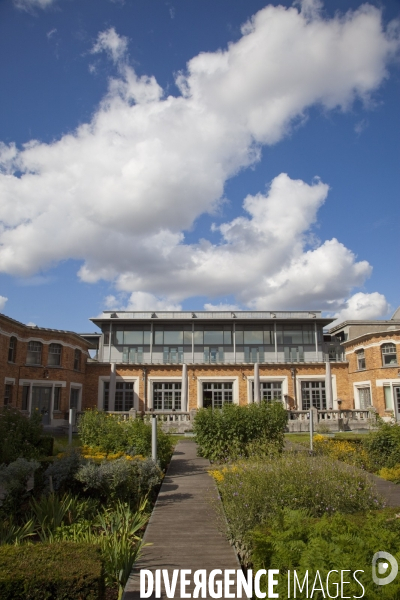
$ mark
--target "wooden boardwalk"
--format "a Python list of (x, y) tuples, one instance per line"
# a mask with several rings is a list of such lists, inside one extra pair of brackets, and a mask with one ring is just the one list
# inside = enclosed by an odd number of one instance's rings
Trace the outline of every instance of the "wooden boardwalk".
[[(207, 460), (197, 457), (196, 444), (191, 440), (178, 442), (166, 476), (162, 484), (158, 498), (145, 534), (145, 542), (153, 545), (145, 548), (141, 558), (136, 565), (125, 589), (124, 600), (135, 600), (140, 598), (139, 569), (167, 569), (170, 577), (174, 569), (188, 569), (195, 570), (204, 569), (208, 572), (214, 569), (231, 569), (238, 570), (240, 566), (235, 553), (225, 537), (219, 531), (217, 514), (214, 505), (219, 502), (217, 489), (212, 479), (206, 472), (210, 464)], [(179, 585), (174, 598), (180, 598)], [(167, 598), (162, 587), (162, 598)], [(193, 587), (188, 586), (186, 591), (191, 592)]]

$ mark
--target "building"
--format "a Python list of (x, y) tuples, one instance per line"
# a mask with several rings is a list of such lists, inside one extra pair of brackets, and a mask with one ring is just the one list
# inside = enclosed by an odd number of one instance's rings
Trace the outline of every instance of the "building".
[(363, 320), (344, 322), (330, 329), (329, 333), (342, 341), (342, 345), (348, 365), (348, 380), (349, 390), (353, 395), (354, 409), (363, 409), (369, 406), (373, 406), (383, 418), (395, 417), (396, 421), (400, 421), (400, 366), (399, 362), (400, 344), (400, 306), (395, 312), (390, 320), (383, 321)]
[(332, 320), (315, 311), (209, 311), (142, 312), (108, 311), (91, 320), (99, 329), (98, 333), (82, 334), (27, 326), (0, 314), (0, 399), (28, 414), (39, 409), (46, 425), (67, 425), (69, 408), (80, 410), (96, 407), (100, 410), (121, 413), (156, 413), (166, 422), (188, 428), (194, 411), (202, 407), (218, 408), (229, 402), (244, 405), (264, 399), (281, 401), (289, 411), (290, 430), (308, 430), (308, 411), (313, 405), (318, 411), (318, 419), (331, 427), (359, 428), (367, 425), (372, 406), (383, 417), (400, 419), (400, 367), (398, 363), (398, 345), (400, 341), (400, 310), (388, 321), (347, 321), (326, 331)]
[(43, 425), (54, 425), (68, 423), (66, 414), (70, 406), (80, 410), (82, 405), (82, 397), (87, 361), (91, 344), (76, 333), (28, 326), (0, 314), (0, 392), (3, 404), (16, 407), (26, 414), (30, 414), (37, 409), (42, 415)]

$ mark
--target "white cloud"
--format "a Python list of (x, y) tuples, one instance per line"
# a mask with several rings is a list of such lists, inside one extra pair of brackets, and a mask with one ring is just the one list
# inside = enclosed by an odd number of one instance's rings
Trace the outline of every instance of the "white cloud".
[(48, 7), (52, 4), (56, 2), (56, 0), (13, 0), (14, 6), (21, 10), (25, 10), (29, 11), (33, 9), (38, 8), (44, 9)]
[(399, 47), (399, 39), (383, 30), (380, 11), (368, 5), (329, 20), (321, 17), (317, 3), (302, 3), (302, 9), (267, 6), (242, 27), (242, 37), (223, 51), (199, 54), (188, 63), (186, 72), (176, 77), (181, 95), (166, 97), (154, 77), (138, 77), (127, 63), (127, 40), (111, 28), (99, 34), (92, 52), (106, 51), (117, 66), (118, 76), (110, 80), (108, 92), (90, 123), (50, 144), (31, 141), (18, 151), (14, 145), (0, 146), (0, 201), (0, 271), (25, 277), (68, 258), (85, 261), (79, 273), (83, 281), (94, 282), (101, 278), (115, 282), (117, 290), (131, 295), (127, 306), (178, 307), (184, 298), (194, 295), (222, 298), (233, 294), (239, 303), (252, 307), (314, 306), (337, 311), (339, 302), (365, 281), (372, 268), (364, 261), (358, 262), (352, 252), (334, 239), (310, 245), (310, 231), (329, 188), (317, 179), (310, 185), (282, 174), (274, 179), (267, 193), (245, 198), (243, 215), (220, 227), (221, 242), (213, 245), (205, 239), (196, 245), (185, 244), (183, 231), (193, 226), (197, 216), (214, 209), (222, 199), (226, 181), (259, 159), (262, 145), (276, 143), (290, 131), (292, 124), (305, 117), (309, 106), (318, 105), (324, 110), (350, 108), (355, 97), (366, 101), (387, 76), (387, 66)]
[(209, 303), (205, 303), (203, 308), (207, 311), (236, 311), (241, 309), (237, 306), (238, 305), (232, 304), (223, 303), (215, 304)]
[(353, 320), (362, 319), (369, 320), (378, 319), (387, 316), (390, 309), (390, 306), (383, 295), (377, 292), (371, 293), (364, 293), (360, 292), (355, 294), (347, 300), (342, 303), (341, 310), (332, 316), (336, 316), (336, 320), (330, 327), (347, 320)]
[(128, 39), (124, 36), (119, 36), (113, 27), (112, 27), (107, 30), (99, 33), (96, 42), (92, 48), (91, 53), (96, 54), (105, 51), (115, 63), (123, 59), (126, 54), (128, 45)]
[(7, 297), (1, 296), (0, 297), (0, 311), (3, 311), (5, 307), (6, 303), (8, 299)]

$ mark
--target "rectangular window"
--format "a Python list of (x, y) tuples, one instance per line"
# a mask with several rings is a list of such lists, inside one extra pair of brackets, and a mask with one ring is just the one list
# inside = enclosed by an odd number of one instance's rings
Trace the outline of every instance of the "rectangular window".
[(17, 340), (14, 336), (10, 338), (8, 354), (8, 362), (16, 363), (15, 362), (15, 361)]
[(28, 342), (27, 357), (27, 364), (34, 365), (40, 365), (42, 358), (42, 345), (40, 342), (31, 341)]
[[(260, 382), (260, 399), (268, 402), (275, 401), (282, 401), (282, 382)], [(254, 382), (252, 382), (252, 397), (254, 402)]]
[(183, 346), (177, 347), (163, 347), (163, 360), (164, 364), (179, 364), (183, 362)]
[(54, 402), (53, 409), (54, 411), (58, 411), (60, 410), (61, 402), (61, 387), (55, 387), (54, 390)]
[(318, 410), (325, 410), (326, 406), (325, 381), (301, 381), (302, 407), (303, 410), (308, 410), (312, 407), (314, 407)]
[(48, 359), (48, 365), (51, 366), (60, 366), (61, 364), (61, 356), (62, 346), (59, 344), (50, 344), (49, 346)]
[(223, 404), (226, 403), (232, 404), (233, 400), (233, 383), (215, 383), (211, 382), (209, 383), (203, 383), (203, 407), (217, 409), (222, 408)]
[(213, 344), (223, 344), (224, 342), (224, 334), (223, 330), (205, 330), (204, 333), (204, 344), (210, 345)]
[(204, 362), (212, 364), (216, 363), (224, 363), (224, 351), (223, 347), (215, 347), (204, 346), (204, 354), (203, 352)]
[(12, 397), (13, 385), (11, 384), (5, 384), (4, 402), (4, 406), (13, 404), (12, 403)]
[(154, 383), (153, 388), (153, 406), (154, 410), (181, 410), (181, 382), (167, 382), (163, 383)]
[(366, 365), (365, 356), (364, 350), (361, 350), (356, 353), (357, 359), (357, 366), (358, 370), (364, 370), (366, 369)]
[(143, 361), (143, 347), (135, 347), (123, 346), (123, 354), (122, 361), (126, 363), (132, 363), (141, 364)]
[(397, 365), (397, 353), (395, 344), (391, 343), (387, 343), (387, 344), (382, 345), (381, 350), (382, 348), (382, 353), (383, 365)]
[(370, 387), (363, 387), (358, 389), (359, 403), (360, 409), (367, 409), (371, 404), (371, 396)]
[(104, 411), (108, 411), (109, 403), (109, 382), (104, 382), (104, 390), (103, 405)]
[(29, 400), (30, 386), (28, 385), (24, 385), (22, 391), (22, 404), (21, 409), (27, 411), (29, 408)]
[(130, 382), (116, 382), (115, 405), (115, 411), (128, 411), (133, 408), (134, 402), (134, 384)]
[(385, 407), (386, 410), (393, 410), (393, 402), (392, 391), (391, 386), (383, 386), (384, 393)]
[(244, 344), (250, 344), (248, 345), (255, 344), (263, 344), (264, 335), (262, 330), (245, 330), (244, 333)]
[(75, 349), (74, 354), (74, 370), (79, 371), (81, 367), (81, 352), (79, 349)]
[(80, 389), (76, 388), (71, 388), (70, 393), (70, 409), (74, 408), (76, 409), (78, 408), (80, 392)]

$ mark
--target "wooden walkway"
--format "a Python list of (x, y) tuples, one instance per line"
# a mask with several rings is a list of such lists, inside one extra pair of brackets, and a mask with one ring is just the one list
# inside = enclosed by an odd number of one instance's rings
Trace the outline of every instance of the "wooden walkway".
[[(214, 569), (240, 569), (239, 563), (233, 549), (219, 530), (217, 513), (213, 505), (219, 502), (217, 489), (212, 479), (207, 473), (210, 464), (207, 460), (197, 457), (196, 444), (191, 440), (178, 442), (166, 476), (162, 484), (158, 498), (145, 534), (145, 542), (153, 545), (145, 548), (141, 559), (136, 564), (125, 590), (123, 600), (135, 600), (140, 598), (139, 569), (168, 569), (170, 581), (173, 569), (188, 569), (195, 570), (204, 569), (208, 572)], [(179, 585), (173, 598), (180, 598)], [(187, 593), (192, 592), (193, 586), (187, 586)], [(162, 586), (162, 599), (167, 597)]]

